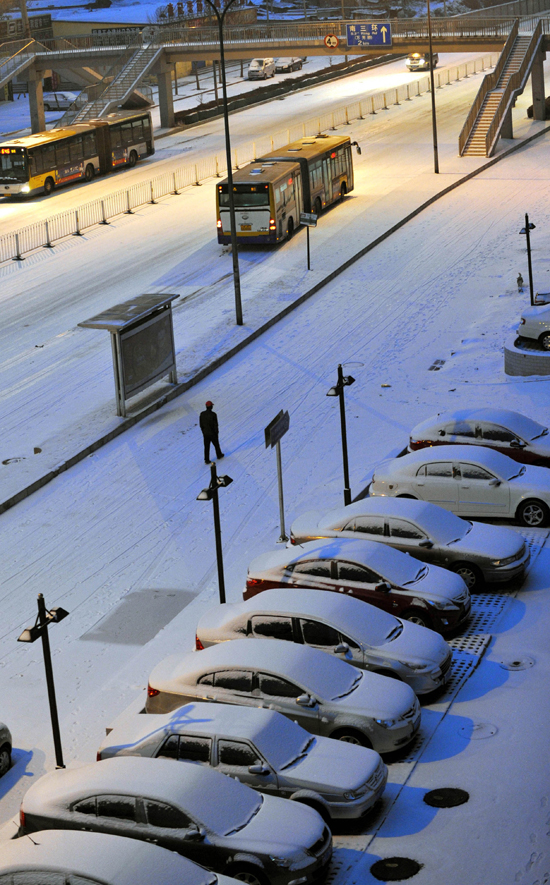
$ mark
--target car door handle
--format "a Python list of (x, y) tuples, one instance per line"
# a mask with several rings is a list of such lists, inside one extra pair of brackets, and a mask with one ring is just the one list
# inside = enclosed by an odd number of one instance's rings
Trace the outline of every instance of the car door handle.
[(469, 489), (470, 487), (469, 485), (463, 484), (461, 486), (462, 489)]
[(423, 486), (426, 484), (422, 481), (417, 481), (417, 485), (419, 486)]

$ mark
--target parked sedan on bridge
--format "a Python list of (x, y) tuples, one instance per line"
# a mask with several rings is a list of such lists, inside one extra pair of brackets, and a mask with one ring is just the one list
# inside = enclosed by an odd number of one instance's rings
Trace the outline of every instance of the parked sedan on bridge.
[(373, 541), (344, 538), (332, 538), (310, 542), (297, 547), (282, 548), (256, 557), (249, 567), (244, 598), (248, 599), (269, 588), (291, 586), (335, 591), (353, 596), (406, 620), (446, 633), (462, 625), (469, 616), (471, 604), (470, 595), (462, 578), (436, 566), (427, 566), (412, 557)]
[(410, 433), (409, 452), (431, 446), (450, 444), (482, 446), (497, 450), (519, 462), (541, 466), (550, 466), (550, 437), (548, 428), (521, 414), (511, 410), (482, 408), (484, 409), (463, 409), (453, 412), (441, 413), (419, 424)]
[(261, 639), (251, 642), (243, 639), (219, 644), (198, 653), (172, 655), (157, 665), (150, 675), (146, 707), (147, 713), (168, 712), (185, 703), (201, 700), (255, 707), (265, 706), (283, 713), (310, 732), (369, 747), (380, 753), (389, 752), (408, 744), (417, 732), (420, 722), (420, 708), (417, 698), (410, 687), (388, 677), (358, 670), (349, 664), (312, 648), (306, 648), (290, 643)]
[(251, 639), (266, 638), (290, 641), (324, 651), (358, 667), (400, 679), (412, 687), (416, 694), (428, 693), (444, 684), (449, 675), (452, 655), (449, 645), (436, 632), (398, 618), (358, 599), (333, 593), (320, 593), (315, 589), (292, 588), (267, 590), (242, 603), (218, 605), (204, 614), (197, 625), (196, 648), (200, 650), (221, 642), (247, 637)]
[(534, 527), (547, 525), (550, 513), (550, 472), (542, 467), (521, 465), (504, 455), (481, 446), (468, 446), (450, 445), (443, 448), (422, 449), (384, 463), (375, 471), (369, 493), (374, 496), (411, 497), (429, 501), (465, 517), (493, 517), (518, 519), (523, 525)]
[(281, 73), (292, 72), (297, 70), (301, 70), (303, 65), (303, 61), (301, 57), (285, 57), (275, 59), (275, 73)]
[(291, 544), (298, 544), (322, 537), (331, 538), (335, 537), (364, 538), (390, 546), (423, 561), (435, 564), (454, 571), (462, 577), (470, 591), (480, 589), (485, 582), (501, 583), (522, 577), (530, 557), (529, 549), (521, 535), (512, 529), (464, 520), (439, 506), (423, 501), (375, 496), (367, 498), (324, 514), (314, 511), (303, 514), (292, 523), (290, 534)]
[(156, 843), (214, 870), (240, 879), (250, 885), (295, 885), (297, 877), (305, 883), (314, 883), (324, 874), (332, 853), (332, 836), (320, 815), (313, 809), (272, 796), (264, 796), (233, 779), (211, 769), (187, 763), (176, 765), (172, 760), (131, 757), (117, 757), (73, 769), (58, 769), (45, 774), (27, 790), (21, 805), (21, 835), (47, 829), (92, 830)]
[(360, 818), (371, 808), (383, 792), (387, 778), (387, 768), (376, 751), (318, 736), (313, 736), (281, 713), (272, 710), (203, 702), (199, 704), (189, 704), (165, 715), (149, 715), (137, 714), (112, 730), (104, 740), (98, 752), (98, 760), (125, 755), (164, 757), (211, 767), (242, 782), (257, 790), (290, 799), (313, 807), (325, 818)]

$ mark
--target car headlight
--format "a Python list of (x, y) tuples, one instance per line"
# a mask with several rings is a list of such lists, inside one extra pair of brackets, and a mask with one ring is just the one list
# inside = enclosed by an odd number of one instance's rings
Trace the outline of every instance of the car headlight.
[(270, 855), (269, 858), (274, 864), (280, 867), (288, 868), (291, 863), (291, 858), (275, 856)]
[(457, 610), (459, 607), (455, 602), (451, 601), (445, 601), (427, 600), (428, 604), (437, 609), (446, 611), (453, 610)]
[(379, 725), (384, 728), (390, 728), (397, 724), (397, 720), (395, 719), (375, 719), (375, 722)]
[(24, 193), (29, 193), (30, 191), (30, 185), (28, 184), (24, 184), (21, 188), (21, 192)]
[(426, 669), (426, 663), (414, 663), (403, 660), (402, 664), (407, 667), (413, 671), (418, 671)]
[(343, 794), (344, 799), (350, 801), (354, 800), (358, 798), (357, 794), (353, 791), (345, 791)]
[(512, 556), (502, 559), (492, 561), (491, 564), (494, 566), (504, 566), (514, 562), (521, 556), (517, 554)]

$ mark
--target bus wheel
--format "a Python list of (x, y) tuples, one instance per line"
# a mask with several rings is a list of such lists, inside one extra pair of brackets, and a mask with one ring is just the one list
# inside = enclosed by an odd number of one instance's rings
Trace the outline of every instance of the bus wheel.
[(46, 195), (50, 195), (53, 191), (55, 186), (54, 184), (54, 180), (50, 177), (48, 177), (44, 183), (44, 191)]
[(294, 224), (293, 219), (291, 216), (288, 221), (287, 230), (287, 237), (289, 240), (292, 238), (294, 230)]
[(321, 214), (322, 210), (322, 206), (321, 201), (319, 197), (317, 197), (314, 204), (314, 213), (319, 217)]
[(342, 182), (340, 190), (340, 200), (343, 201), (347, 193), (347, 187), (345, 182)]
[(136, 152), (132, 150), (130, 153), (129, 160), (129, 165), (130, 167), (134, 167), (136, 165), (138, 157)]
[(91, 163), (86, 166), (85, 173), (85, 180), (87, 181), (91, 181), (94, 177), (95, 172), (94, 167)]

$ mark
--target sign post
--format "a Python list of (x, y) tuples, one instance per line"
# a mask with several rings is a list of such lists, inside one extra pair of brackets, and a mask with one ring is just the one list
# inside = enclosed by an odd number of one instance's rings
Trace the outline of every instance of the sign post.
[(309, 227), (316, 227), (317, 223), (317, 215), (313, 213), (306, 213), (302, 212), (300, 215), (300, 223), (306, 226), (307, 232), (307, 261), (308, 271), (312, 270), (311, 269), (310, 264), (310, 248)]
[(348, 46), (358, 46), (362, 47), (379, 46), (392, 46), (392, 35), (390, 22), (376, 22), (374, 23), (362, 22), (352, 24), (346, 24), (347, 34), (347, 42)]
[(276, 446), (279, 499), (280, 520), (281, 532), (278, 542), (284, 542), (288, 541), (285, 531), (284, 509), (281, 454), (280, 443), (281, 438), (285, 435), (289, 428), (289, 412), (281, 410), (265, 429), (265, 448)]

